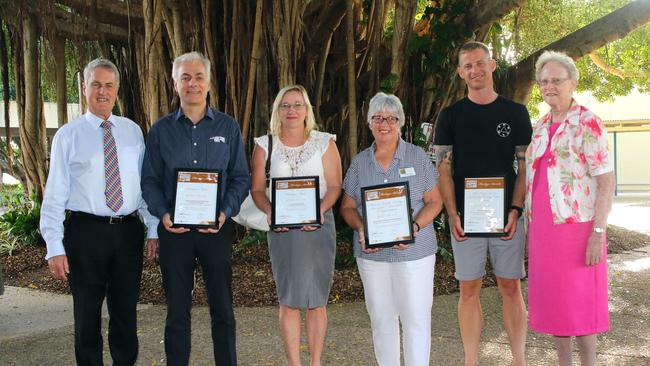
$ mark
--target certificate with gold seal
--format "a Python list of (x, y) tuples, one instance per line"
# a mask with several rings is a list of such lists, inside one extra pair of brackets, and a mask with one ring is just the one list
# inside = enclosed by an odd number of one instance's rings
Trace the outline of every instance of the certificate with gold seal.
[(404, 182), (390, 183), (361, 188), (362, 205), (365, 241), (366, 248), (373, 248), (390, 247), (399, 244), (414, 243), (409, 188), (408, 181)]
[(467, 236), (501, 236), (505, 235), (504, 229), (507, 221), (506, 214), (506, 180), (504, 175), (497, 175), (488, 177), (479, 177), (465, 178), (464, 183), (464, 205), (461, 218), (464, 231)]
[(173, 227), (202, 228), (218, 228), (218, 217), (220, 209), (221, 172), (218, 170), (196, 169), (176, 169), (176, 187), (171, 216)]
[(303, 176), (301, 177), (294, 177), (272, 178), (271, 184), (272, 218), (271, 227), (276, 228), (280, 227), (297, 228), (304, 226), (321, 226), (320, 203), (319, 176)]

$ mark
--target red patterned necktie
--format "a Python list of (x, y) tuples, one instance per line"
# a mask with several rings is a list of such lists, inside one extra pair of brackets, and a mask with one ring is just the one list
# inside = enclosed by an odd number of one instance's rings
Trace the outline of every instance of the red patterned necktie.
[(117, 152), (115, 141), (111, 130), (112, 124), (108, 121), (103, 121), (101, 125), (104, 131), (103, 138), (104, 157), (105, 179), (105, 192), (106, 204), (113, 212), (117, 212), (123, 205), (123, 199)]

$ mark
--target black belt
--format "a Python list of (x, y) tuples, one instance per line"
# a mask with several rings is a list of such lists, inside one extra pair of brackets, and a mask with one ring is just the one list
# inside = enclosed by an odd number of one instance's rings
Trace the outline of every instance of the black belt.
[(93, 220), (110, 224), (120, 224), (130, 222), (135, 220), (139, 220), (138, 212), (135, 211), (127, 215), (105, 216), (100, 216), (84, 212), (78, 211), (68, 211), (70, 217), (74, 217), (74, 216), (91, 219)]

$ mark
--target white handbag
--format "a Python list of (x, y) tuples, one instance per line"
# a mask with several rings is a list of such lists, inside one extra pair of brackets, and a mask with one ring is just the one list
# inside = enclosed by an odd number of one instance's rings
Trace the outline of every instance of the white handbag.
[[(234, 216), (233, 220), (239, 224), (248, 228), (263, 231), (269, 231), (269, 225), (267, 219), (267, 215), (256, 206), (249, 191), (249, 193), (240, 208), (238, 215)], [(267, 191), (270, 183), (270, 164), (272, 148), (272, 135), (268, 135), (268, 151), (265, 168)]]

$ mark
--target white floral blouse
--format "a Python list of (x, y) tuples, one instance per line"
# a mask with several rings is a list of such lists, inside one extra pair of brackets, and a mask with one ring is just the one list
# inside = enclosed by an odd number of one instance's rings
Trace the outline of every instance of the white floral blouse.
[[(552, 137), (550, 149), (551, 153), (548, 164), (548, 181), (551, 210), (554, 224), (585, 222), (593, 219), (596, 196), (596, 176), (613, 171), (613, 164), (609, 156), (607, 133), (600, 118), (583, 106), (579, 105), (574, 101), (565, 119)], [(525, 215), (527, 219), (531, 221), (532, 192), (534, 179), (540, 160), (548, 146), (549, 130), (552, 120), (550, 112), (539, 120), (533, 132), (532, 140), (526, 152), (526, 192)]]

